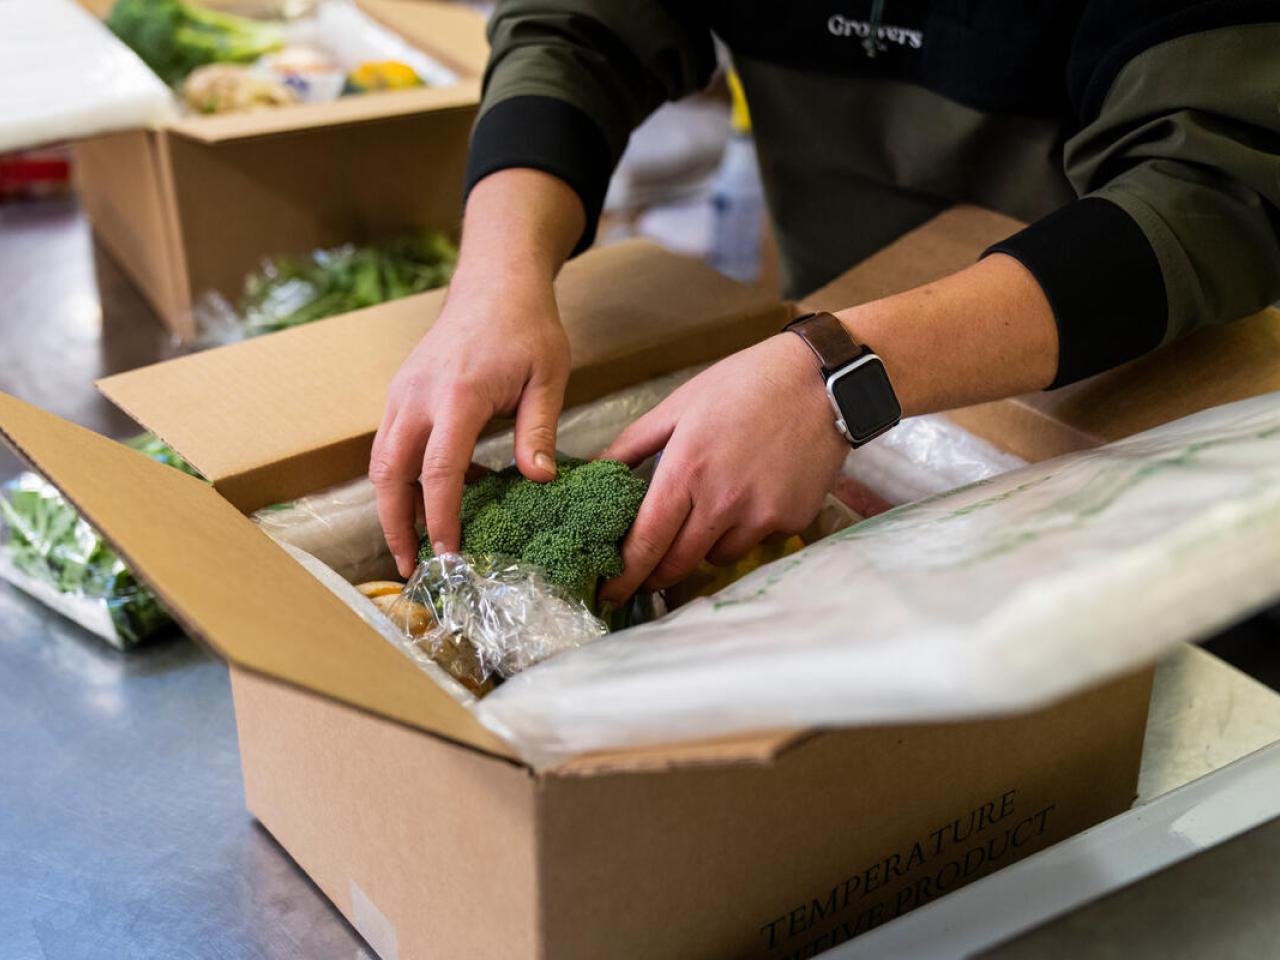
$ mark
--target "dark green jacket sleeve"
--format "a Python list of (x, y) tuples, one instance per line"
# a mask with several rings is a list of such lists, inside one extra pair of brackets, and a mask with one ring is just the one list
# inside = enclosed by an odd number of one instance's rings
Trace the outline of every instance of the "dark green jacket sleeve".
[(716, 65), (710, 30), (693, 11), (697, 4), (607, 0), (506, 0), (497, 4), (489, 26), (491, 54), (484, 81), (484, 94), (469, 156), (467, 190), (488, 174), (509, 167), (530, 167), (551, 173), (566, 181), (579, 194), (587, 214), (587, 227), (577, 249), (591, 244), (609, 180), (633, 129), (664, 102), (696, 92), (707, 84)]
[(1215, 2), (1190, 5), (1179, 14), (1128, 24), (1108, 38), (1096, 21), (1120, 22), (1113, 11), (1124, 6), (1146, 14), (1144, 4), (1097, 0), (1101, 15), (1083, 19), (1077, 33), (1073, 90), (1082, 126), (1065, 144), (1065, 171), (1081, 199), (992, 249), (1016, 256), (1035, 274), (1053, 306), (1060, 333), (1058, 386), (1112, 367), (1200, 327), (1239, 319), (1280, 298), (1280, 23), (1266, 21), (1268, 4)]

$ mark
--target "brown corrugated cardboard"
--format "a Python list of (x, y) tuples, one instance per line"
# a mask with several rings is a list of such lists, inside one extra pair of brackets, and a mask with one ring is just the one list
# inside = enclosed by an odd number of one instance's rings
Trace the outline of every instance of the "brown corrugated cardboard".
[(361, 8), (455, 71), (460, 79), (452, 86), (380, 93), (233, 115), (186, 117), (161, 130), (139, 130), (88, 139), (75, 145), (75, 164), (81, 196), (96, 233), (174, 332), (186, 339), (194, 335), (191, 303), (207, 290), (235, 299), (246, 275), (266, 256), (295, 254), (347, 242), (364, 242), (423, 228), (454, 232), (458, 220), (467, 140), (479, 96), (479, 81), (487, 53), (481, 16), (461, 5), (420, 0), (358, 0)]
[[(187, 478), (159, 481), (130, 454), (15, 402), (0, 402), (0, 425), (64, 489), (186, 621), (232, 659), (248, 805), (385, 957), (806, 957), (959, 884), (1122, 810), (1134, 795), (1150, 675), (1133, 676), (1025, 716), (948, 725), (839, 731), (778, 731), (706, 743), (665, 744), (580, 758), (540, 775), (503, 755), (507, 747), (434, 696), (414, 703), (413, 664), (373, 654), (369, 668), (350, 660), (383, 641), (283, 569), (290, 562), (213, 489)], [(105, 388), (226, 482), (258, 471), (287, 487), (330, 476), (335, 461), (357, 472), (389, 373), (406, 345), (429, 323), (429, 297), (371, 312), (394, 343), (362, 347), (360, 316), (341, 318), (113, 380)], [(561, 294), (575, 352), (575, 389), (591, 395), (729, 350), (771, 331), (789, 309), (641, 245), (588, 254), (565, 275)], [(909, 264), (967, 263), (996, 224), (985, 214), (959, 211), (916, 233), (917, 248), (896, 251)], [(238, 568), (226, 585), (204, 586), (211, 574), (179, 569), (191, 554), (172, 510), (193, 515), (200, 540), (213, 544), (222, 571)], [(287, 403), (283, 412), (247, 399), (259, 380), (281, 377), (285, 360), (307, 371), (262, 399)], [(383, 377), (344, 395), (350, 417), (322, 400), (344, 378)], [(268, 609), (262, 592), (277, 575), (289, 584), (282, 609)], [(269, 487), (239, 489), (244, 504)], [(217, 444), (201, 440), (202, 430), (221, 430)], [(298, 604), (309, 608), (304, 621), (288, 615)]]
[(239, 670), (231, 671), (248, 806), (384, 957), (571, 958), (807, 958), (990, 871), (1124, 810), (1133, 796), (1150, 684), (1146, 672), (1027, 716), (964, 724), (822, 732), (795, 741), (770, 761), (552, 774), (539, 777)]

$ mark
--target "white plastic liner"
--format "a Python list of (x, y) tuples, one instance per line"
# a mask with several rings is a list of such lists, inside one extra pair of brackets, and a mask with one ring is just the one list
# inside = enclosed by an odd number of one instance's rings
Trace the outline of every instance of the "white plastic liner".
[(0, 0), (0, 153), (109, 131), (160, 126), (177, 116), (175, 102), (168, 88), (135, 54), (74, 0)]
[(456, 73), (368, 15), (351, 0), (323, 0), (312, 14), (287, 24), (287, 37), (290, 44), (316, 45), (332, 56), (338, 65), (349, 71), (368, 61), (399, 61), (411, 67), (429, 86), (447, 86), (459, 82)]
[(969, 433), (942, 415), (930, 415), (906, 419), (897, 427), (850, 455), (843, 469), (845, 475), (856, 479), (894, 505), (907, 503), (1024, 466), (1027, 462)]
[(758, 570), (714, 597), (694, 602), (661, 621), (632, 629), (533, 668), (511, 680), (474, 706), (481, 720), (541, 766), (583, 751), (790, 726), (857, 725), (954, 719), (1034, 708), (1137, 667), (1179, 642), (1197, 638), (1280, 596), (1280, 392), (1203, 412), (1105, 447), (1034, 465), (891, 511)]

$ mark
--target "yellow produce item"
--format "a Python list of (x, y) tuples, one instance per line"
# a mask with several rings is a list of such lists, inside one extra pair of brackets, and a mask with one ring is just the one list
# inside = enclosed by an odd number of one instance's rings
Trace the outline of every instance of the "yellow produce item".
[[(401, 601), (400, 593), (404, 585), (393, 581), (374, 581), (356, 586), (400, 630), (413, 638), (423, 638), (436, 623), (430, 611), (426, 606), (410, 600)], [(428, 653), (435, 662), (477, 696), (482, 696), (494, 689), (492, 678), (481, 681), (476, 679), (480, 672), (479, 658), (472, 644), (464, 637), (445, 637)]]
[(704, 560), (684, 581), (664, 591), (669, 608), (673, 609), (700, 597), (709, 596), (766, 564), (780, 558), (796, 552), (806, 545), (799, 535), (775, 535), (762, 542), (731, 566), (717, 568)]
[(398, 628), (412, 637), (420, 637), (429, 631), (435, 622), (430, 610), (426, 607), (413, 601), (406, 600), (401, 604), (398, 592), (394, 594), (384, 594), (372, 597), (372, 601)]
[(399, 61), (370, 61), (362, 64), (350, 72), (347, 78), (347, 88), (349, 92), (360, 93), (385, 90), (405, 89), (424, 85), (423, 81), (411, 67)]
[(383, 581), (371, 581), (357, 585), (357, 590), (363, 595), (371, 599), (388, 595), (398, 596), (405, 586), (401, 582), (381, 580)]

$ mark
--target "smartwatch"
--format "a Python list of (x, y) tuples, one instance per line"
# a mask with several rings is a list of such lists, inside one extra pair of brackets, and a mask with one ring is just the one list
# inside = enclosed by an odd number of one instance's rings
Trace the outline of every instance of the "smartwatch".
[(833, 314), (822, 312), (799, 316), (782, 328), (799, 336), (817, 357), (820, 374), (836, 418), (836, 427), (854, 448), (860, 447), (895, 426), (901, 420), (901, 407), (880, 357), (867, 346), (858, 342)]

